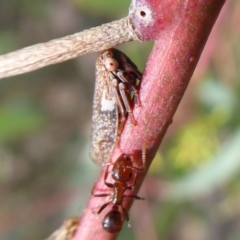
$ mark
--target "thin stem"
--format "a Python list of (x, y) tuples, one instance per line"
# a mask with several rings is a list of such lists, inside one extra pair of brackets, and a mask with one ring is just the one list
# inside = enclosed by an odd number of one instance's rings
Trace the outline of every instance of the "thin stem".
[(130, 27), (129, 28), (128, 17), (93, 28), (71, 35), (62, 38), (49, 41), (49, 42), (37, 44), (5, 55), (0, 56), (0, 79), (28, 72), (50, 65), (62, 62), (89, 53), (104, 50), (126, 42), (133, 41), (138, 39)]
[[(137, 24), (141, 27), (135, 26), (133, 28), (138, 30), (138, 36), (142, 35), (142, 40), (154, 35), (155, 43), (147, 64), (143, 77), (139, 94), (142, 105), (141, 107), (134, 107), (133, 113), (138, 125), (133, 126), (129, 118), (128, 119), (121, 136), (120, 143), (116, 148), (112, 157), (113, 163), (121, 153), (138, 155), (136, 161), (141, 158), (142, 150), (146, 144), (146, 162), (148, 167), (156, 153), (159, 146), (168, 128), (171, 123), (176, 110), (186, 89), (214, 23), (225, 1), (223, 0), (167, 0), (163, 1), (155, 0), (149, 0), (148, 8), (152, 3), (155, 13), (151, 15), (160, 19), (151, 25), (151, 29), (147, 27), (141, 28), (142, 21), (131, 19), (132, 24)], [(118, 235), (109, 234), (101, 228), (102, 219), (112, 206), (107, 206), (100, 215), (93, 215), (92, 210), (101, 207), (108, 199), (96, 198), (92, 197), (89, 202), (84, 212), (77, 232), (74, 240), (78, 240), (93, 239), (97, 240), (108, 239), (115, 239)], [(140, 1), (134, 1), (134, 7), (139, 7), (140, 14), (132, 9), (136, 16), (144, 18), (149, 12)], [(94, 188), (107, 191), (104, 181), (104, 172), (104, 168)], [(146, 173), (138, 175), (136, 191), (132, 194), (137, 194), (138, 189)], [(124, 201), (124, 208), (129, 209), (132, 203), (131, 199)], [(169, 27), (164, 20), (165, 14), (169, 19)], [(175, 16), (175, 22), (173, 22), (168, 16)], [(165, 30), (161, 35), (161, 29)], [(146, 20), (152, 20), (152, 17)], [(140, 3), (140, 7), (136, 4)], [(153, 34), (149, 31), (153, 30)], [(165, 4), (164, 9), (162, 4)], [(161, 189), (154, 189), (157, 191)]]

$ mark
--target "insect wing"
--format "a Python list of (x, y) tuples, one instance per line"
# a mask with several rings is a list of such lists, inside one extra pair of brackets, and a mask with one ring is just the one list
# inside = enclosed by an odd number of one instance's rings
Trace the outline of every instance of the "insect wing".
[(141, 105), (138, 94), (137, 80), (141, 80), (142, 75), (135, 64), (123, 53), (116, 49), (108, 49), (101, 53), (96, 63), (96, 79), (93, 106), (92, 128), (90, 152), (90, 156), (95, 163), (99, 165), (107, 163), (111, 160), (111, 154), (120, 134), (121, 134), (126, 119), (126, 115), (129, 114), (132, 123), (136, 126), (136, 122), (132, 113), (131, 99), (133, 93), (134, 100), (139, 106)]
[(93, 104), (92, 129), (91, 138), (90, 155), (91, 159), (98, 165), (104, 164), (110, 161), (110, 157), (116, 141), (118, 129), (118, 112), (115, 98), (112, 92), (111, 85), (110, 72), (106, 70), (102, 60), (103, 54), (101, 54), (98, 59), (96, 63), (96, 79)]

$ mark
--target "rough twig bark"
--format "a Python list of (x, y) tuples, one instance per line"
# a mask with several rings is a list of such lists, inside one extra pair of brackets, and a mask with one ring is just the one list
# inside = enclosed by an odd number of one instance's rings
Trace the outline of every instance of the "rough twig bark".
[(138, 40), (138, 38), (128, 25), (128, 17), (125, 18), (93, 28), (71, 35), (62, 38), (49, 41), (49, 42), (37, 44), (5, 55), (0, 56), (0, 79), (28, 72), (50, 65), (62, 62), (88, 53), (95, 52), (110, 48), (123, 43), (131, 41)]

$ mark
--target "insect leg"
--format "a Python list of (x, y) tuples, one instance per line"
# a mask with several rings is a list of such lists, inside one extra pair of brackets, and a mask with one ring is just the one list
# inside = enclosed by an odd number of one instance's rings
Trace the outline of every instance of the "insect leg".
[(112, 202), (108, 202), (104, 204), (101, 206), (101, 208), (95, 213), (99, 214)]
[(127, 221), (129, 226), (130, 226), (129, 221), (129, 216), (125, 208), (123, 206), (122, 208), (123, 212), (126, 220)]
[(124, 198), (127, 197), (133, 198), (135, 200), (145, 200), (145, 198), (140, 197), (136, 195), (123, 195)]
[(128, 112), (131, 119), (131, 122), (133, 125), (137, 125), (136, 120), (135, 120), (132, 112), (132, 108), (131, 108), (129, 99), (126, 93), (126, 87), (124, 83), (119, 83), (119, 91), (123, 100), (124, 104), (126, 108), (127, 113)]
[(131, 90), (133, 92), (135, 101), (138, 106), (141, 107), (141, 102), (139, 96), (139, 91), (134, 85), (130, 83), (128, 79), (124, 76), (124, 72), (123, 71), (119, 71), (118, 70), (117, 75), (121, 81), (127, 84), (127, 85)]
[(112, 183), (108, 182), (107, 183), (108, 172), (109, 174), (108, 168), (109, 170), (109, 166), (108, 164), (106, 171), (105, 170), (104, 181), (105, 185), (109, 187), (109, 188), (113, 188), (114, 186)]
[(102, 193), (104, 194), (94, 194), (93, 197), (105, 197), (110, 196), (110, 194), (106, 194)]
[(125, 114), (126, 116), (126, 111), (123, 104), (118, 91), (118, 80), (115, 78), (111, 80), (112, 87), (113, 93), (116, 99), (118, 108), (119, 108), (120, 113), (121, 117), (121, 120), (120, 121), (124, 123), (126, 119)]

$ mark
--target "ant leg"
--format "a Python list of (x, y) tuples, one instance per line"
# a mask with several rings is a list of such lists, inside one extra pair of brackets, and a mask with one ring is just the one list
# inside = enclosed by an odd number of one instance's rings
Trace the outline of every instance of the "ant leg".
[(131, 225), (129, 221), (130, 219), (129, 220), (129, 215), (126, 210), (126, 209), (122, 207), (122, 210), (125, 218), (127, 222), (129, 229), (131, 226)]
[(94, 194), (91, 196), (96, 197), (106, 197), (111, 195), (109, 194)]
[(132, 186), (131, 185), (129, 189), (132, 191), (134, 190), (137, 183), (137, 180), (139, 171), (138, 171), (136, 172), (135, 173), (135, 178), (133, 183)]
[(95, 214), (100, 214), (108, 205), (109, 203), (110, 205), (110, 202), (106, 202), (108, 203), (103, 204), (100, 209), (96, 212), (93, 213)]
[(122, 207), (122, 208), (126, 221), (129, 222), (129, 215), (126, 210), (126, 209)]
[(140, 197), (136, 195), (123, 195), (124, 198), (127, 197), (133, 198), (135, 200), (145, 200), (145, 198)]
[[(104, 180), (105, 185), (109, 187), (109, 188), (113, 188), (113, 184), (109, 183), (106, 181), (108, 176), (109, 170), (108, 172), (109, 166), (108, 164), (105, 171)], [(97, 197), (103, 197), (110, 196), (110, 194), (94, 194), (94, 189), (95, 185), (94, 185), (91, 192), (92, 196)]]
[[(106, 202), (108, 203), (103, 204), (99, 210), (98, 211), (94, 210), (91, 211), (95, 214), (100, 214), (102, 211), (110, 202)], [(96, 197), (106, 197), (110, 196), (110, 194), (106, 194), (102, 193), (104, 194), (94, 194), (91, 196)]]
[(109, 166), (111, 165), (108, 165), (105, 171), (104, 180), (105, 185), (110, 188), (113, 188), (114, 187), (112, 183), (108, 182), (107, 183), (107, 178), (109, 173), (108, 169), (109, 171)]

